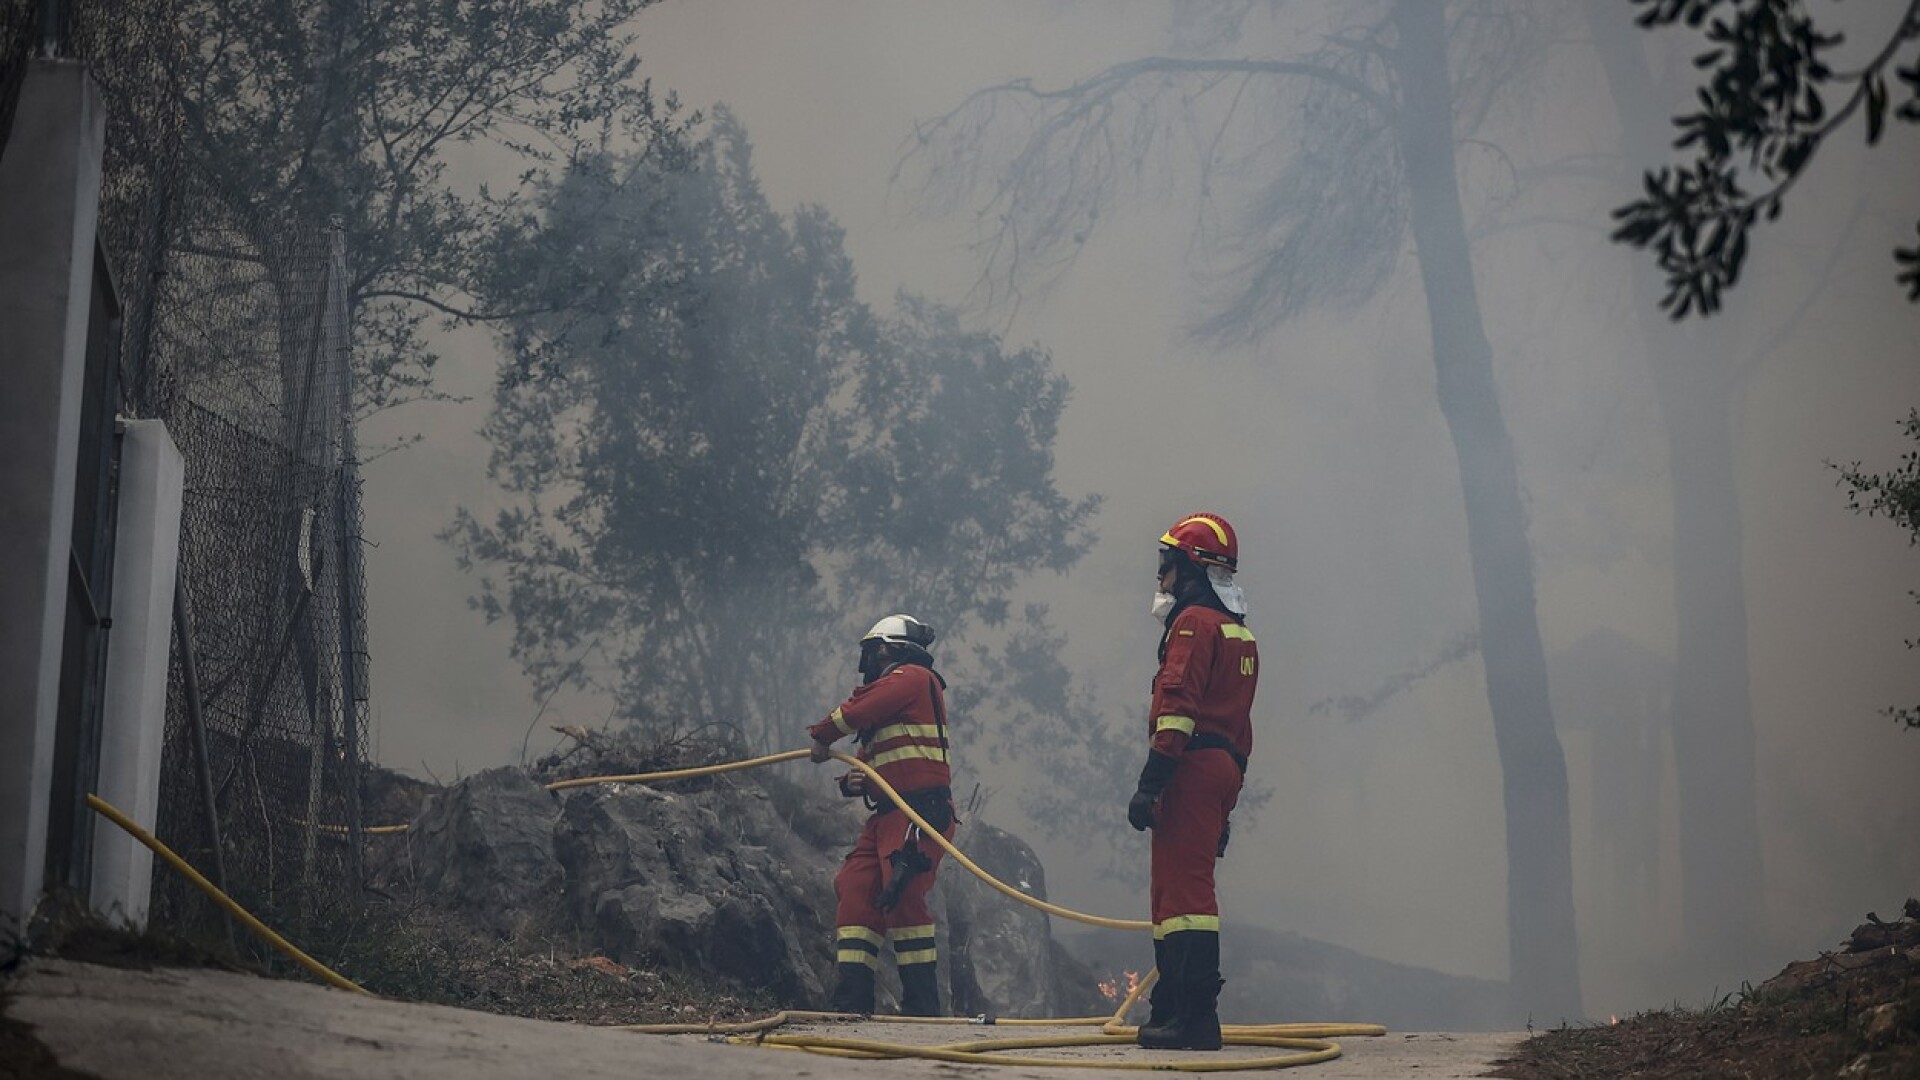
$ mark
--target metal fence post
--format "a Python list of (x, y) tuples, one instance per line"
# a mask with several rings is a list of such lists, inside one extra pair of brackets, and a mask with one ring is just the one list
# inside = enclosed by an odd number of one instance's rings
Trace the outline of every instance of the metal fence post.
[(355, 426), (349, 304), (346, 294), (347, 274), (345, 228), (337, 215), (330, 222), (328, 317), (337, 367), (340, 422), (339, 476), (335, 502), (339, 551), (336, 578), (339, 589), (340, 651), (343, 769), (345, 775), (350, 877), (357, 900), (364, 883), (360, 756), (363, 733), (359, 710), (368, 698), (361, 637), (364, 615), (364, 563), (360, 543), (361, 509)]

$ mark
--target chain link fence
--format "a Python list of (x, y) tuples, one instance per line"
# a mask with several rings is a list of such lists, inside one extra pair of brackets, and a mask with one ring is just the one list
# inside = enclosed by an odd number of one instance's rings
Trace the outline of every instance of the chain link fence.
[[(352, 385), (348, 361), (343, 238), (337, 230), (218, 218), (201, 206), (182, 217), (154, 305), (150, 362), (162, 375), (157, 407), (187, 461), (181, 566), (196, 677), (189, 681), (178, 643), (170, 687), (159, 818), (160, 834), (187, 851), (214, 855), (217, 823), (221, 867), (233, 890), (272, 910), (308, 910), (348, 897), (359, 880), (358, 776), (366, 754), (366, 667), (359, 486), (351, 429)], [(178, 917), (191, 892), (162, 881), (156, 912)]]
[[(336, 223), (296, 220), (284, 206), (237, 204), (206, 176), (182, 142), (182, 110), (168, 83), (169, 65), (195, 44), (170, 0), (1, 0), (0, 125), (10, 118), (23, 61), (43, 51), (51, 24), (59, 55), (88, 62), (108, 115), (99, 231), (123, 299), (122, 414), (164, 420), (186, 463), (177, 620), (170, 676), (157, 829), (159, 836), (248, 905), (279, 913), (317, 914), (356, 902), (361, 879), (359, 795), (367, 756), (367, 662), (345, 237)], [(151, 909), (155, 925), (180, 928), (203, 923), (213, 912), (190, 885), (158, 866)]]

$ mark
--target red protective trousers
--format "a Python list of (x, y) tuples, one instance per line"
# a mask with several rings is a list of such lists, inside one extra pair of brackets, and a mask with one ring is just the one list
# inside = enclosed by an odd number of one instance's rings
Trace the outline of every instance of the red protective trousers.
[[(873, 966), (882, 940), (891, 941), (899, 965), (934, 962), (934, 918), (927, 902), (944, 850), (931, 838), (917, 836), (914, 843), (932, 866), (909, 879), (893, 909), (882, 913), (875, 905), (876, 898), (891, 884), (895, 869), (889, 857), (907, 844), (909, 830), (919, 831), (905, 813), (898, 809), (871, 815), (835, 877), (837, 937), (841, 953), (851, 950), (870, 953), (865, 957), (839, 956), (840, 962), (863, 962)], [(943, 833), (950, 840), (954, 834), (955, 825), (950, 822)]]
[(1187, 750), (1158, 802), (1152, 834), (1150, 902), (1156, 940), (1181, 930), (1218, 930), (1219, 911), (1215, 883), (1215, 865), (1220, 837), (1240, 791), (1243, 778), (1231, 754), (1219, 749)]

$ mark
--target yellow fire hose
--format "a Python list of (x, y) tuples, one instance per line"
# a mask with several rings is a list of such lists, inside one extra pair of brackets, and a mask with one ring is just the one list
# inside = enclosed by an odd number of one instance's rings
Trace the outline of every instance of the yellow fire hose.
[[(973, 1064), (1200, 1072), (1217, 1072), (1284, 1068), (1332, 1060), (1343, 1052), (1331, 1037), (1385, 1035), (1385, 1027), (1368, 1024), (1304, 1024), (1222, 1025), (1223, 1041), (1230, 1045), (1273, 1047), (1297, 1052), (1275, 1056), (1220, 1058), (1202, 1061), (1111, 1061), (1091, 1059), (1034, 1058), (1001, 1053), (1008, 1050), (1132, 1043), (1137, 1030), (1123, 1023), (1127, 1013), (1158, 976), (1156, 968), (1138, 982), (1111, 1016), (1043, 1019), (997, 1019), (994, 1026), (1100, 1026), (1100, 1034), (976, 1040), (933, 1047), (823, 1036), (769, 1034), (773, 1029), (793, 1021), (861, 1021), (952, 1025), (980, 1023), (961, 1017), (901, 1017), (790, 1010), (759, 1020), (736, 1024), (622, 1025), (619, 1030), (658, 1034), (728, 1035), (728, 1042), (792, 1049), (853, 1058), (915, 1058)], [(88, 794), (87, 804), (155, 853), (256, 934), (327, 984), (362, 995), (372, 993), (299, 950), (232, 900), (163, 843), (96, 795)], [(1152, 922), (1095, 916), (1054, 905), (1007, 885), (982, 869), (922, 818), (870, 764), (836, 750), (832, 757), (861, 771), (931, 839), (977, 878), (1016, 901), (1061, 918), (1107, 928), (1150, 931)], [(796, 750), (715, 765), (650, 773), (577, 778), (545, 784), (549, 791), (612, 783), (653, 783), (744, 770), (808, 756), (808, 750)], [(406, 824), (363, 829), (374, 835), (405, 832)]]
[(225, 894), (167, 846), (110, 804), (90, 792), (86, 798), (88, 807), (104, 816), (150, 849), (259, 937), (280, 950), (309, 972), (335, 988), (372, 996), (371, 992), (328, 968), (286, 940)]
[[(1152, 930), (1152, 925), (1149, 921), (1108, 918), (1076, 912), (1035, 898), (996, 879), (972, 861), (907, 804), (897, 791), (874, 768), (863, 761), (835, 750), (833, 758), (860, 770), (916, 824), (927, 838), (933, 840), (970, 872), (990, 886), (1013, 899), (1055, 916), (1101, 927), (1129, 930)], [(545, 785), (550, 791), (602, 783), (646, 783), (724, 773), (807, 757), (808, 750), (795, 750), (723, 764), (647, 774), (590, 777), (561, 781)]]

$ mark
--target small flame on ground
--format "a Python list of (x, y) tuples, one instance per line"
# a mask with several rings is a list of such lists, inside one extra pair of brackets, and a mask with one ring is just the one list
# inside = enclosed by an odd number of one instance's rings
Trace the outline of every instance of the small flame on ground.
[(1140, 981), (1138, 972), (1127, 970), (1111, 979), (1100, 982), (1098, 988), (1102, 995), (1110, 1001), (1118, 1001), (1134, 991)]
[(1610, 1014), (1610, 1025), (1618, 1025), (1620, 1021), (1617, 1014)]

